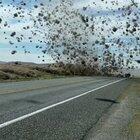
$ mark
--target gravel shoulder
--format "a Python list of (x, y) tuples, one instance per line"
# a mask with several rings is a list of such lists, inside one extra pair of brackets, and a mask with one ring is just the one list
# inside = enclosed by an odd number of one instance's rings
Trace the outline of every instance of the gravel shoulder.
[(119, 103), (115, 103), (109, 111), (108, 113), (101, 117), (96, 126), (90, 130), (88, 134), (85, 138), (85, 140), (139, 140), (140, 136), (140, 93), (140, 79), (131, 79), (129, 88), (128, 88), (123, 92), (122, 96), (119, 97), (118, 102)]

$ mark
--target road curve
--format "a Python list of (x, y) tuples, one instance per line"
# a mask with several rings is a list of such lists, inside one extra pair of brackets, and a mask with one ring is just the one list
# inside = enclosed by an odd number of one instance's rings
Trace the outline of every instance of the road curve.
[(129, 85), (129, 81), (124, 79), (101, 77), (74, 77), (70, 78), (64, 78), (49, 80), (44, 80), (23, 82), (3, 83), (0, 84), (0, 139), (3, 140), (39, 140), (80, 140), (84, 138), (87, 134), (90, 129), (95, 126), (100, 117), (115, 103), (117, 103), (117, 99), (122, 93)]

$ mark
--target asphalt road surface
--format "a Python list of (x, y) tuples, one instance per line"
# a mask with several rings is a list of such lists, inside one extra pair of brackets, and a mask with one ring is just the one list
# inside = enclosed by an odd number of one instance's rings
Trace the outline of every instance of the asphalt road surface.
[(111, 106), (115, 103), (117, 103), (117, 99), (129, 85), (130, 81), (128, 80), (116, 78), (98, 77), (75, 77), (71, 78), (64, 78), (49, 80), (30, 81), (24, 82), (0, 83), (0, 140), (81, 140), (85, 138), (91, 128), (93, 128), (102, 115), (106, 113)]

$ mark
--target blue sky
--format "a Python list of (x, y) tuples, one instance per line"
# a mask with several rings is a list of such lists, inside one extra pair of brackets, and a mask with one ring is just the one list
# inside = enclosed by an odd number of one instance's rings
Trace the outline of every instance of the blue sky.
[[(0, 31), (1, 38), (0, 39), (0, 61), (26, 61), (31, 62), (42, 63), (42, 59), (38, 59), (39, 54), (41, 57), (42, 55), (41, 51), (37, 50), (34, 46), (39, 45), (37, 41), (36, 43), (37, 38), (34, 38), (34, 39), (33, 43), (29, 43), (25, 38), (25, 41), (21, 43), (23, 44), (17, 44), (18, 48), (18, 52), (14, 55), (11, 55), (11, 52), (14, 48), (3, 38), (9, 36), (8, 33), (10, 34), (12, 31), (16, 31), (18, 33), (22, 32), (22, 33), (28, 36), (28, 32), (23, 33), (24, 32), (21, 28), (26, 25), (28, 25), (32, 26), (33, 23), (32, 22), (28, 16), (26, 17), (25, 21), (18, 23), (17, 20), (13, 20), (13, 18), (11, 18), (11, 14), (13, 14), (15, 10), (13, 7), (7, 7), (8, 4), (12, 3), (13, 0), (3, 0), (3, 7), (0, 7), (0, 17), (2, 16), (10, 23), (11, 27), (9, 28), (1, 28)], [(112, 20), (112, 24), (116, 25), (115, 24), (115, 20), (114, 16), (112, 14), (111, 8), (115, 10), (120, 6), (126, 5), (129, 4), (130, 0), (119, 0), (119, 5), (117, 6), (114, 5), (112, 8), (111, 1), (113, 0), (107, 0), (108, 2), (108, 8), (107, 10), (104, 4), (102, 4), (101, 0), (74, 0), (74, 7), (80, 9), (81, 9), (85, 6), (90, 6), (90, 7), (87, 14), (95, 13), (94, 15), (98, 16), (97, 17), (102, 15), (104, 17), (107, 13), (112, 19), (114, 18), (114, 20)], [(26, 0), (26, 2), (28, 1), (28, 3), (25, 9), (25, 14), (32, 6), (36, 2), (34, 2), (35, 0)], [(49, 62), (53, 62), (51, 56), (47, 55), (45, 56), (46, 62), (44, 63)], [(26, 46), (26, 49), (30, 51), (32, 52), (29, 54), (25, 54), (23, 49), (22, 46)], [(15, 0), (15, 6), (19, 4), (18, 3), (22, 0)], [(37, 0), (40, 2), (46, 2), (49, 0)], [(10, 10), (13, 12), (5, 12), (4, 9)], [(98, 4), (95, 6), (93, 6), (93, 1), (94, 1)], [(5, 31), (7, 32), (7, 35), (3, 35), (4, 30)], [(100, 27), (100, 20), (98, 20), (97, 23)], [(96, 12), (99, 10), (102, 11), (100, 14)], [(135, 1), (140, 3), (140, 1), (138, 0), (137, 0)], [(122, 19), (122, 23), (126, 21)], [(116, 11), (116, 14), (120, 14), (119, 12), (117, 13)], [(57, 1), (59, 0), (55, 0), (53, 1)]]
[[(25, 39), (26, 40), (21, 43), (16, 44), (13, 46), (18, 46), (18, 48), (17, 49), (16, 47), (17, 53), (15, 55), (11, 55), (11, 51), (15, 49), (16, 48), (12, 46), (11, 44), (10, 46), (8, 40), (3, 39), (10, 36), (11, 32), (16, 31), (16, 33), (20, 33), (21, 31), (26, 37), (26, 33), (29, 37), (28, 32), (23, 33), (22, 27), (29, 25), (30, 26), (33, 24), (28, 15), (26, 19), (26, 20), (19, 23), (18, 22), (16, 19), (11, 18), (16, 11), (12, 6), (10, 7), (6, 6), (9, 4), (9, 5), (11, 4), (13, 0), (4, 0), (2, 4), (4, 5), (4, 6), (0, 8), (0, 17), (4, 17), (2, 18), (9, 23), (11, 27), (9, 28), (1, 28), (0, 33), (1, 36), (0, 41), (0, 61), (22, 61), (31, 62), (42, 63), (42, 59), (38, 59), (38, 56), (42, 56), (42, 54), (40, 50), (35, 49), (35, 46), (38, 45), (43, 45), (36, 42), (36, 37), (32, 43), (31, 43)], [(32, 0), (28, 2), (25, 10), (25, 15), (26, 13), (26, 9), (28, 13), (28, 10), (33, 7), (31, 6), (34, 5), (34, 0)], [(53, 61), (51, 57), (48, 55), (46, 55), (45, 58), (46, 62), (51, 62)], [(15, 6), (17, 5), (18, 7), (20, 0), (15, 0), (14, 4)], [(24, 51), (25, 50), (32, 52), (29, 54), (25, 54)], [(10, 8), (11, 12), (7, 12)], [(3, 34), (3, 32), (6, 32), (6, 35)], [(24, 48), (22, 48), (22, 46), (27, 46)], [(4, 9), (7, 9), (7, 11), (4, 11)], [(14, 39), (13, 42), (15, 43)]]

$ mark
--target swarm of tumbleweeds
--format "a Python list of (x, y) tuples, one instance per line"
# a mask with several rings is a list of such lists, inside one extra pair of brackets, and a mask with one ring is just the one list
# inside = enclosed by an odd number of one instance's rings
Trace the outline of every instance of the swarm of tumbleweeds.
[[(41, 3), (36, 0), (33, 5), (28, 1), (24, 0), (14, 5), (14, 0), (12, 4), (6, 5), (14, 8), (16, 12), (14, 14), (11, 10), (5, 12), (12, 13), (11, 17), (19, 22), (25, 22), (30, 19), (32, 24), (28, 26), (21, 27), (24, 33), (18, 33), (15, 31), (10, 33), (10, 37), (6, 38), (11, 46), (18, 48), (17, 44), (24, 49), (25, 53), (31, 53), (27, 49), (25, 45), (21, 45), (24, 41), (29, 42), (37, 45), (33, 46), (38, 50), (42, 50), (42, 55), (37, 57), (45, 61), (44, 57), (48, 54), (51, 55), (54, 60), (59, 63), (60, 62), (81, 65), (85, 67), (90, 67), (94, 69), (102, 71), (105, 73), (112, 73), (112, 71), (116, 71), (125, 67), (130, 68), (134, 68), (134, 66), (129, 67), (134, 58), (140, 54), (140, 31), (139, 33), (140, 27), (139, 28), (140, 18), (140, 11), (138, 5), (134, 0), (130, 0), (130, 4), (117, 8), (116, 10), (108, 8), (108, 0), (101, 0), (100, 4), (103, 3), (108, 11), (111, 12), (104, 15), (105, 11), (100, 10), (95, 12), (90, 12), (91, 6), (96, 6), (96, 2), (91, 3), (93, 4), (82, 8), (78, 9), (74, 7), (74, 0), (60, 0), (56, 3), (55, 1), (50, 0), (45, 3)], [(10, 24), (2, 18), (0, 18), (0, 24), (1, 28), (10, 28)], [(119, 5), (119, 0), (114, 0), (116, 1), (111, 1), (112, 6)], [(15, 49), (10, 53), (14, 54), (17, 53), (17, 49)], [(114, 21), (113, 16), (116, 16)], [(3, 5), (1, 1), (1, 8)]]

